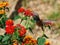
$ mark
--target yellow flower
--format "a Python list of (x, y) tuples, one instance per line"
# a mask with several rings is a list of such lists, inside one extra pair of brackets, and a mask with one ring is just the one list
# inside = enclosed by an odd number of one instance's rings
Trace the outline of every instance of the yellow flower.
[(3, 4), (4, 6), (8, 6), (9, 5), (8, 2), (4, 2)]
[(0, 2), (0, 8), (5, 7), (3, 6), (8, 6), (8, 2)]
[(3, 2), (0, 2), (0, 8), (3, 7)]
[(0, 10), (0, 14), (4, 14), (6, 12), (4, 10)]

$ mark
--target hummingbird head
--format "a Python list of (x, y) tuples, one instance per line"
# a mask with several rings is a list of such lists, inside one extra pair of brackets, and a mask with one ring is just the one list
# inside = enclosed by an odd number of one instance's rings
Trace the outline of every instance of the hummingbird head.
[(34, 12), (33, 13), (33, 18), (36, 22), (40, 20), (39, 15), (38, 13)]

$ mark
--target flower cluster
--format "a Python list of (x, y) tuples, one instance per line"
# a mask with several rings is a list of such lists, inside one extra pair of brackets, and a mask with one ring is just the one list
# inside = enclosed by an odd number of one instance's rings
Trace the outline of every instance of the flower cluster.
[(6, 12), (4, 10), (0, 10), (0, 14), (4, 14)]
[(25, 35), (26, 31), (25, 27), (19, 24), (17, 24), (17, 26), (19, 34), (21, 37)]
[(25, 35), (26, 31), (25, 27), (19, 24), (18, 23), (15, 27), (13, 21), (14, 20), (9, 19), (5, 21), (7, 22), (6, 23), (5, 22), (6, 26), (5, 30), (6, 28), (6, 34), (13, 34), (15, 30), (16, 27), (18, 30), (18, 32), (21, 37)]
[(0, 2), (0, 8), (2, 8), (6, 6), (8, 6), (8, 2)]
[(25, 16), (33, 16), (33, 15), (32, 11), (28, 9), (26, 10), (22, 7), (18, 9), (18, 13), (24, 13)]
[(22, 45), (36, 45), (37, 44), (37, 40), (33, 39), (32, 36), (25, 36), (24, 40), (23, 41)]
[(6, 24), (6, 28), (4, 29), (6, 29), (6, 33), (9, 34), (13, 34), (14, 32), (14, 30), (15, 26), (13, 26), (14, 22), (13, 24), (13, 20), (9, 19), (10, 20), (7, 20), (5, 24)]
[(5, 14), (5, 12), (4, 8), (8, 6), (8, 2), (0, 2), (0, 14)]

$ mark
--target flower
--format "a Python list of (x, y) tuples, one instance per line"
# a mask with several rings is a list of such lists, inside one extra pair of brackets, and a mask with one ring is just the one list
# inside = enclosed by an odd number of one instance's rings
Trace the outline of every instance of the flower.
[(25, 35), (26, 31), (26, 30), (23, 26), (20, 31), (19, 29), (19, 34), (21, 37)]
[(32, 36), (25, 36), (24, 40), (23, 41), (24, 43), (22, 44), (30, 44), (34, 45), (37, 44), (37, 40), (33, 39)]
[(7, 6), (8, 6), (8, 2), (0, 2), (0, 8)]
[(25, 35), (26, 31), (27, 30), (19, 30), (19, 33), (21, 37)]
[(21, 45), (25, 45), (23, 42)]
[(32, 37), (33, 36), (25, 36), (24, 40), (26, 40), (30, 39), (31, 41)]
[(22, 7), (18, 9), (18, 13), (21, 13), (25, 11), (26, 10)]
[(7, 2), (3, 2), (4, 7), (5, 6), (8, 6), (10, 4)]
[(6, 12), (4, 10), (0, 10), (0, 14), (4, 14)]
[(31, 41), (35, 44), (37, 44), (37, 40), (33, 39)]
[(26, 16), (33, 16), (33, 14), (30, 10), (26, 10), (24, 14)]
[(50, 44), (49, 40), (46, 40), (45, 45), (50, 45)]
[(4, 7), (3, 6), (3, 2), (0, 2), (0, 8)]
[(9, 26), (11, 27), (6, 27), (5, 30), (6, 30), (6, 34), (13, 34), (14, 32), (14, 26)]
[(24, 36), (26, 32), (26, 31), (25, 27), (20, 24), (17, 24), (16, 27), (18, 30), (20, 36)]
[(7, 19), (5, 23), (6, 25), (7, 26), (12, 26), (14, 24), (13, 21), (14, 20), (9, 19), (8, 20)]

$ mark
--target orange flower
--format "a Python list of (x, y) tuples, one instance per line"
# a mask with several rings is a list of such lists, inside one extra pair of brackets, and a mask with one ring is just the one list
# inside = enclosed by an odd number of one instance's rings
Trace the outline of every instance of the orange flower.
[(31, 41), (35, 44), (37, 44), (37, 40), (33, 39)]
[(3, 2), (0, 2), (0, 8), (3, 7)]
[(23, 40), (24, 44), (29, 44), (33, 45), (37, 44), (37, 40), (33, 39), (32, 36), (25, 36), (24, 41)]
[(24, 40), (31, 40), (32, 38), (32, 36), (25, 36)]
[(8, 6), (8, 2), (0, 2), (0, 8), (5, 7), (3, 6)]
[(8, 6), (10, 4), (8, 2), (4, 2), (3, 4), (4, 6)]
[(46, 40), (45, 45), (50, 45), (50, 44), (49, 40)]
[(4, 10), (0, 10), (0, 14), (4, 14), (6, 12)]

